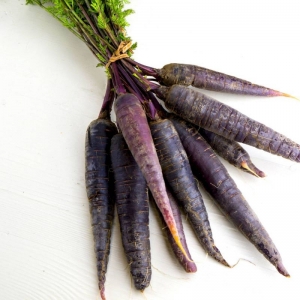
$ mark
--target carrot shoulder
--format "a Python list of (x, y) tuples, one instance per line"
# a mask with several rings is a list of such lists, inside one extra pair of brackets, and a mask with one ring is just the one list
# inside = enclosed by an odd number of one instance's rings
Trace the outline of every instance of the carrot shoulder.
[(190, 126), (182, 120), (172, 120), (172, 121), (177, 130), (188, 156), (195, 175), (203, 185), (219, 207), (227, 217), (266, 258), (269, 262), (273, 264), (282, 275), (289, 277), (289, 275), (283, 264), (280, 254), (267, 232), (250, 206), (245, 199), (233, 180), (228, 173), (226, 169), (206, 142), (194, 127)]

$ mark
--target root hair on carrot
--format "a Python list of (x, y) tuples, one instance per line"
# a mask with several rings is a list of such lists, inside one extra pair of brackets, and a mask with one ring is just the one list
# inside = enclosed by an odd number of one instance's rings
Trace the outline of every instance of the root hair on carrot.
[(191, 278), (187, 278), (175, 277), (166, 273), (165, 273), (157, 268), (152, 264), (151, 263), (152, 268), (156, 270), (163, 275), (170, 278), (177, 280), (188, 280)]
[(241, 260), (248, 262), (254, 265), (255, 266), (257, 265), (249, 260), (243, 258), (239, 258), (237, 262), (233, 265), (230, 267), (232, 268), (236, 267), (239, 263)]

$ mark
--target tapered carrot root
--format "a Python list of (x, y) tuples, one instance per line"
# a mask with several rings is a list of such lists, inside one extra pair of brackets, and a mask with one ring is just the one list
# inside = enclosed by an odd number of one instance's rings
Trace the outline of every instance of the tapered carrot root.
[(155, 91), (160, 98), (164, 100), (167, 108), (182, 118), (198, 126), (223, 136), (228, 139), (247, 144), (263, 150), (273, 154), (278, 155), (296, 162), (300, 162), (300, 145), (281, 134), (266, 126), (250, 118), (236, 110), (212, 98), (190, 88), (180, 85), (174, 85), (168, 88), (162, 86)]
[(204, 137), (207, 142), (218, 155), (229, 162), (231, 164), (238, 168), (251, 174), (257, 177), (266, 177), (265, 173), (258, 169), (252, 162), (248, 153), (241, 145), (236, 142), (209, 131), (202, 128), (200, 128), (199, 133)]
[(169, 187), (175, 198), (183, 208), (188, 218), (199, 241), (206, 252), (216, 260), (226, 266), (230, 266), (228, 264), (222, 256), (219, 250), (215, 245), (206, 209), (196, 181), (194, 177), (185, 151), (178, 135), (171, 121), (166, 119), (161, 121), (161, 119), (150, 123), (150, 127), (154, 142), (162, 169), (165, 180)]
[(145, 113), (141, 104), (136, 96), (132, 94), (122, 94), (115, 100), (115, 111), (118, 125), (122, 132), (127, 145), (141, 170), (147, 182), (149, 188), (153, 196), (176, 243), (186, 257), (188, 257), (181, 243), (180, 239), (167, 194), (161, 168), (154, 145), (149, 127)]
[(120, 225), (122, 241), (123, 246), (127, 259), (134, 284), (137, 289), (142, 291), (149, 286), (151, 278), (151, 265), (149, 221), (149, 204), (147, 183), (141, 171), (133, 157), (122, 135), (118, 134), (113, 137), (111, 145), (111, 154), (115, 183), (115, 192), (116, 204)]
[(279, 96), (292, 97), (292, 96), (275, 90), (251, 83), (251, 82), (229, 75), (197, 66), (193, 65), (172, 63), (165, 66), (161, 69), (157, 71), (160, 81), (165, 85), (170, 86), (175, 84), (179, 84), (188, 86), (191, 85), (200, 88), (215, 91), (237, 94), (241, 94), (259, 96)]
[(98, 283), (101, 296), (103, 300), (105, 299), (105, 290), (104, 288), (105, 278), (110, 250), (110, 244), (111, 230), (114, 214), (114, 199), (112, 195), (113, 182), (110, 171), (111, 166), (110, 151), (111, 138), (117, 133), (117, 128), (109, 119), (98, 119), (91, 122), (87, 130), (85, 147), (86, 169), (85, 174), (87, 195), (89, 200), (89, 205), (93, 231), (94, 243), (94, 247), (96, 255), (97, 263)]
[(165, 231), (172, 250), (179, 262), (187, 273), (194, 273), (197, 271), (197, 267), (195, 263), (193, 262), (187, 245), (185, 236), (183, 228), (181, 214), (176, 202), (171, 193), (167, 189), (167, 192), (175, 221), (177, 225), (178, 230), (181, 242), (185, 250), (189, 257), (188, 261), (180, 249), (175, 242), (169, 229), (167, 228), (161, 213), (159, 213), (161, 217), (163, 225), (163, 227), (166, 227), (164, 231)]
[(283, 265), (279, 252), (265, 229), (254, 212), (249, 205), (237, 187), (235, 183), (228, 173), (226, 169), (211, 148), (201, 136), (195, 128), (184, 121), (179, 119), (171, 119), (179, 135), (189, 158), (194, 174), (200, 181), (219, 207), (227, 217), (245, 236), (277, 269), (284, 276), (289, 277), (289, 274)]

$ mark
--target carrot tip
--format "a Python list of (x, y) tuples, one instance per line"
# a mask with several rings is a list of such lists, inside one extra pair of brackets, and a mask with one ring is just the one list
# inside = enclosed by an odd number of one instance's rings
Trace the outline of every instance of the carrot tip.
[(285, 93), (280, 94), (284, 97), (287, 97), (295, 99), (299, 101), (300, 101), (300, 99), (296, 97), (286, 93)]
[(105, 293), (105, 291), (104, 286), (100, 291), (100, 296), (102, 300), (106, 300)]
[(254, 176), (259, 177), (260, 177), (256, 172), (251, 169), (250, 168), (246, 162), (244, 160), (241, 164), (241, 167), (253, 174)]
[(213, 246), (211, 250), (208, 254), (217, 261), (227, 267), (231, 268), (231, 267), (223, 257), (219, 249), (214, 245)]
[(196, 273), (197, 271), (197, 266), (193, 263), (194, 264), (190, 265), (186, 268), (186, 272), (189, 273)]
[(290, 276), (286, 269), (285, 268), (282, 263), (278, 263), (276, 267), (279, 273), (288, 278), (290, 278)]
[(175, 242), (185, 257), (189, 262), (193, 262), (193, 260), (191, 260), (191, 259), (188, 255), (183, 246), (179, 237), (177, 233), (177, 231), (175, 227), (174, 227), (171, 229), (170, 230), (175, 241)]
[(250, 164), (248, 165), (246, 161), (243, 161), (241, 164), (241, 166), (244, 170), (249, 172), (255, 176), (258, 177), (262, 178), (267, 176), (266, 175), (263, 171), (262, 171), (255, 167), (251, 161), (249, 162)]
[(263, 178), (267, 176), (263, 171), (257, 171), (257, 172), (259, 176), (259, 177)]
[(224, 260), (220, 261), (224, 266), (231, 268), (231, 266), (223, 259)]

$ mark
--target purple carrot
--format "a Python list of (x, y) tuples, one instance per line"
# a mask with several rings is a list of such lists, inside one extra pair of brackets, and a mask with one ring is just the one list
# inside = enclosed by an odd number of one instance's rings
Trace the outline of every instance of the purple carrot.
[(288, 273), (284, 266), (279, 252), (265, 229), (254, 212), (251, 208), (230, 176), (227, 171), (214, 152), (195, 128), (184, 121), (180, 119), (172, 118), (172, 121), (180, 137), (188, 156), (195, 175), (205, 188), (225, 215), (245, 236), (266, 258), (269, 262), (273, 264), (282, 275), (289, 277)]
[(134, 284), (137, 289), (142, 291), (149, 286), (151, 278), (151, 266), (149, 220), (149, 208), (148, 189), (146, 181), (140, 169), (134, 159), (121, 133), (113, 137), (111, 144), (111, 157), (115, 183), (115, 198), (118, 216), (119, 218), (122, 241), (123, 246), (127, 259)]
[(161, 166), (164, 178), (168, 187), (173, 194), (178, 203), (183, 209), (201, 245), (208, 254), (217, 261), (228, 267), (230, 267), (215, 244), (206, 208), (196, 180), (192, 172), (186, 152), (183, 147), (175, 128), (170, 120), (157, 118), (157, 120), (150, 122), (150, 128)]
[(215, 71), (193, 65), (172, 63), (164, 66), (162, 69), (158, 70), (158, 78), (163, 85), (170, 86), (175, 84), (179, 84), (188, 86), (191, 85), (198, 88), (221, 92), (225, 92), (229, 93), (259, 96), (270, 96), (268, 97), (278, 96), (293, 97), (291, 95), (258, 85), (252, 83), (248, 81)]
[(218, 155), (229, 162), (231, 164), (238, 168), (251, 174), (257, 177), (266, 177), (265, 173), (258, 169), (252, 162), (248, 153), (240, 144), (236, 142), (209, 131), (202, 128), (200, 128), (199, 133), (204, 137), (207, 142)]
[(100, 118), (91, 122), (87, 130), (86, 136), (85, 149), (86, 168), (85, 173), (86, 187), (90, 210), (94, 241), (94, 246), (97, 262), (98, 284), (102, 300), (105, 300), (105, 291), (104, 286), (110, 249), (110, 244), (111, 230), (114, 214), (114, 199), (112, 195), (112, 186), (113, 182), (110, 170), (111, 166), (110, 153), (110, 146), (112, 137), (117, 133), (117, 127), (108, 119), (100, 119)]
[[(181, 213), (177, 205), (175, 200), (170, 192), (170, 191), (167, 190), (167, 192), (175, 221), (176, 223), (180, 239), (185, 250), (189, 257), (189, 261), (186, 258), (175, 242), (170, 231), (167, 226), (167, 228), (165, 230), (167, 237), (168, 240), (172, 249), (172, 250), (179, 262), (187, 273), (194, 273), (197, 271), (197, 267), (195, 263), (193, 262), (187, 245), (185, 236), (182, 222)], [(166, 225), (162, 216), (161, 213), (159, 213), (161, 217), (162, 221), (163, 227), (166, 227)], [(152, 198), (154, 197), (150, 197), (150, 199)]]
[(182, 246), (167, 194), (161, 168), (151, 135), (145, 112), (138, 98), (134, 94), (122, 94), (115, 100), (115, 111), (118, 125), (122, 132), (126, 142), (131, 152), (142, 172), (147, 182), (149, 188), (153, 196), (176, 243), (183, 253), (188, 258), (187, 254)]
[(168, 88), (162, 86), (155, 91), (160, 98), (163, 99), (167, 108), (183, 119), (208, 130), (225, 137), (225, 138), (250, 145), (276, 155), (278, 155), (296, 162), (300, 162), (300, 145), (294, 142), (283, 135), (264, 125), (250, 118), (229, 106), (199, 92), (181, 85), (174, 85)]

